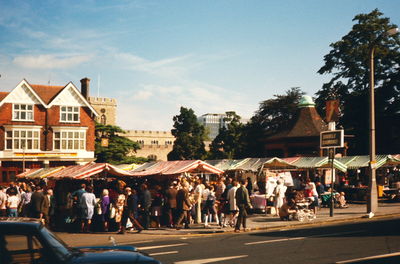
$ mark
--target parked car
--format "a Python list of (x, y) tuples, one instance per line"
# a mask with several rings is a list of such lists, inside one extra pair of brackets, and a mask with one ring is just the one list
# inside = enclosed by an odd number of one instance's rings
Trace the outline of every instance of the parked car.
[(41, 222), (36, 219), (22, 218), (0, 218), (0, 264), (52, 264), (99, 263), (104, 264), (109, 263), (152, 264), (159, 264), (160, 262), (142, 253), (138, 252), (136, 248), (131, 246), (107, 246), (85, 247), (70, 247), (44, 226)]

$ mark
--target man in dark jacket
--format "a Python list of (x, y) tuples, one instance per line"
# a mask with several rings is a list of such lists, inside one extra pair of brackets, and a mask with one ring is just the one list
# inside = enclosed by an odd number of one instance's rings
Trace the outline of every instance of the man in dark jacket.
[(142, 231), (144, 229), (143, 228), (137, 220), (135, 216), (137, 212), (138, 204), (137, 197), (133, 194), (131, 188), (126, 186), (125, 191), (125, 199), (121, 223), (121, 229), (118, 234), (124, 234), (126, 230), (126, 225), (129, 218), (132, 224), (138, 231), (138, 233)]
[(178, 229), (180, 229), (180, 225), (183, 220), (185, 227), (185, 228), (189, 228), (189, 224), (188, 213), (187, 213), (191, 208), (192, 205), (189, 199), (189, 193), (187, 188), (184, 184), (183, 186), (177, 193), (176, 199), (177, 203), (177, 211), (178, 217), (176, 223), (177, 230)]
[(32, 195), (31, 197), (30, 208), (30, 216), (33, 218), (42, 218), (43, 216), (44, 209), (45, 205), (45, 199), (44, 195), (42, 191), (42, 187), (40, 186), (36, 186), (35, 191)]
[(177, 212), (176, 214), (177, 208), (177, 202), (176, 198), (178, 190), (177, 189), (177, 185), (174, 181), (168, 189), (165, 194), (167, 200), (166, 205), (166, 207), (168, 215), (168, 223), (170, 227), (176, 226), (175, 225), (177, 218)]
[(246, 188), (247, 182), (243, 178), (240, 182), (241, 186), (237, 189), (235, 194), (236, 204), (237, 205), (239, 209), (239, 213), (235, 229), (235, 232), (240, 232), (240, 227), (242, 223), (244, 230), (246, 232), (246, 228), (247, 208), (252, 208), (252, 207), (249, 196), (248, 191)]
[(146, 231), (149, 227), (150, 223), (150, 208), (152, 203), (151, 194), (148, 188), (147, 184), (142, 184), (141, 187), (141, 192), (142, 190), (141, 197), (141, 208), (143, 215), (143, 226)]

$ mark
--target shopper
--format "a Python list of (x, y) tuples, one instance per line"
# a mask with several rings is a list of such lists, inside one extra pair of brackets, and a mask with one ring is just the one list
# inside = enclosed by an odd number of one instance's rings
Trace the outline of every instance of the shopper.
[(237, 190), (235, 195), (236, 203), (239, 209), (239, 213), (235, 229), (235, 232), (240, 232), (240, 228), (242, 224), (244, 231), (248, 230), (247, 229), (246, 224), (247, 213), (247, 209), (253, 208), (252, 207), (250, 200), (248, 190), (246, 189), (247, 181), (243, 179), (239, 181), (241, 185)]
[(94, 214), (94, 210), (96, 203), (96, 198), (94, 194), (93, 193), (93, 188), (92, 186), (88, 186), (87, 188), (86, 186), (86, 192), (83, 193), (80, 200), (80, 206), (82, 210), (82, 214), (81, 231), (86, 233), (90, 231), (90, 228), (92, 220)]

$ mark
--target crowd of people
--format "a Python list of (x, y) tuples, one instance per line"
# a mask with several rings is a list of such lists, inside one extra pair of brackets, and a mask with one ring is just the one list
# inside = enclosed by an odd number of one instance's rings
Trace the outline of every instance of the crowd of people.
[[(127, 183), (121, 180), (96, 185), (89, 181), (71, 185), (60, 183), (50, 188), (45, 182), (24, 182), (12, 183), (6, 188), (0, 186), (0, 216), (18, 217), (20, 216), (38, 218), (50, 228), (59, 229), (70, 229), (80, 232), (102, 231), (107, 232), (112, 230), (124, 235), (127, 229), (141, 231), (150, 227), (157, 228), (163, 226), (177, 229), (190, 227), (192, 223), (203, 224), (206, 228), (211, 222), (223, 227), (232, 227), (237, 232), (246, 229), (246, 221), (247, 215), (252, 206), (250, 198), (253, 192), (260, 191), (256, 182), (252, 182), (251, 178), (237, 180), (229, 177), (221, 177), (213, 182), (198, 178), (181, 177), (172, 179), (164, 183), (143, 181), (139, 183)], [(299, 194), (310, 202), (310, 206), (314, 211), (314, 216), (316, 216), (324, 186), (319, 182), (315, 183), (308, 179), (304, 180), (300, 192), (285, 185), (283, 179), (278, 179), (271, 195), (272, 206), (275, 210), (275, 215), (286, 221), (296, 210), (296, 203)], [(335, 197), (345, 206), (344, 196), (339, 193)]]

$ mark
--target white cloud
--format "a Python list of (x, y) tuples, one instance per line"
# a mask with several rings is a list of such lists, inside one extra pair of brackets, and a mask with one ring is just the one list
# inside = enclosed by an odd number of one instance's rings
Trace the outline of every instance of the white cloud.
[(142, 72), (153, 75), (158, 77), (172, 79), (181, 78), (187, 74), (188, 64), (191, 64), (187, 61), (192, 55), (187, 55), (181, 56), (158, 60), (152, 61), (138, 56), (133, 54), (127, 53), (115, 53), (115, 59), (121, 61), (121, 65), (126, 65), (123, 67), (135, 71)]
[(39, 55), (35, 56), (31, 55), (24, 56), (18, 56), (14, 58), (13, 63), (21, 67), (35, 69), (64, 69), (74, 67), (85, 62), (89, 61), (92, 57), (91, 55), (81, 55), (67, 56), (63, 56), (49, 55), (45, 54), (43, 55)]
[(168, 130), (172, 128), (172, 120), (173, 116), (178, 115), (180, 107), (192, 108), (197, 116), (207, 113), (224, 113), (227, 111), (234, 111), (242, 117), (247, 118), (251, 117), (253, 113), (249, 109), (255, 109), (257, 106), (252, 105), (244, 95), (213, 85), (196, 81), (185, 80), (177, 84), (170, 85), (156, 84), (151, 84), (141, 85), (140, 89), (129, 96), (126, 94), (117, 99), (118, 103), (118, 113), (128, 113), (130, 114), (119, 115), (119, 122), (124, 129)]

